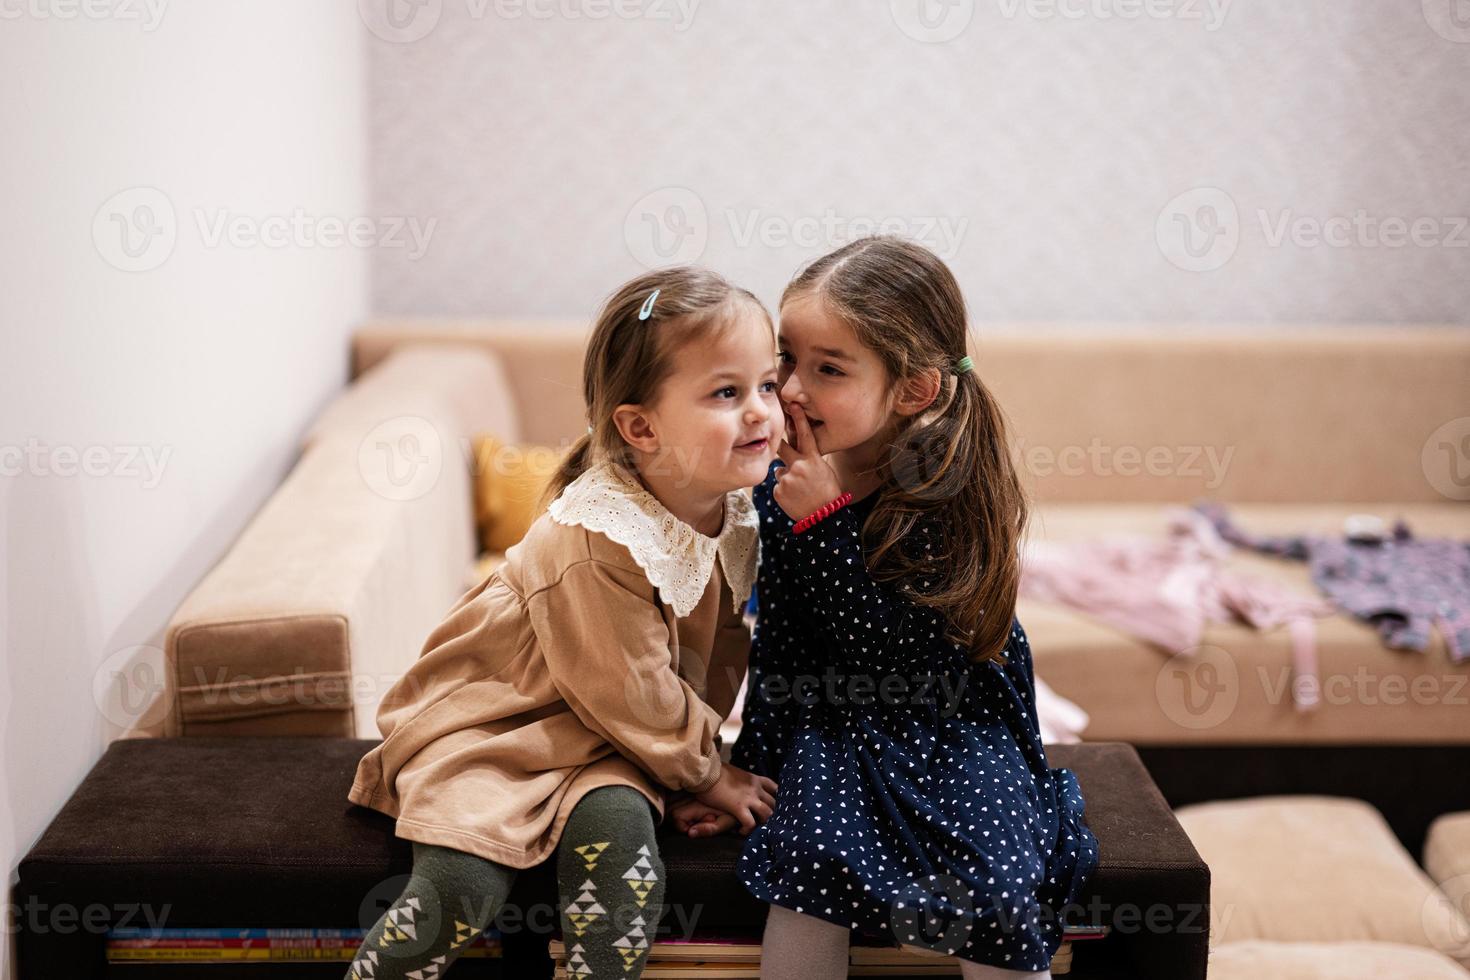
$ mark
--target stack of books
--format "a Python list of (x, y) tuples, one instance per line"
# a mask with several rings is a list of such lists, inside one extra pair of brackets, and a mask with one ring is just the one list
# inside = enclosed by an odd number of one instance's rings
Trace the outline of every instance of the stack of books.
[[(760, 977), (760, 945), (748, 937), (696, 936), (689, 939), (658, 940), (650, 944), (643, 976), (649, 980), (736, 980)], [(915, 946), (866, 946), (852, 945), (849, 954), (849, 976), (960, 976), (959, 962), (951, 957)], [(1068, 927), (1064, 929), (1064, 940), (1051, 962), (1051, 971), (1056, 977), (1070, 972), (1073, 941), (1104, 938), (1110, 928)], [(579, 945), (574, 942), (569, 949), (561, 940), (552, 940), (549, 953), (556, 963), (555, 980), (573, 980), (582, 975)]]
[[(332, 961), (351, 962), (368, 930), (362, 929), (295, 928), (113, 928), (106, 936), (106, 956), (109, 963), (167, 962), (180, 963), (219, 963), (256, 961), (289, 962)], [(500, 957), (502, 939), (496, 930), (487, 930), (472, 941), (459, 955), (467, 957)]]

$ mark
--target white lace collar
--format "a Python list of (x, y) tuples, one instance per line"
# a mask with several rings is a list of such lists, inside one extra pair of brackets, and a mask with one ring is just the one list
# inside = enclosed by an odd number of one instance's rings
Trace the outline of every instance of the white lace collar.
[(745, 493), (737, 490), (726, 494), (724, 524), (717, 538), (704, 535), (674, 515), (626, 469), (610, 460), (593, 465), (566, 487), (548, 507), (551, 518), (562, 525), (580, 525), (625, 547), (678, 617), (686, 617), (698, 603), (707, 588), (717, 554), (733, 598), (733, 611), (738, 611), (748, 600), (756, 575), (760, 550), (758, 513)]

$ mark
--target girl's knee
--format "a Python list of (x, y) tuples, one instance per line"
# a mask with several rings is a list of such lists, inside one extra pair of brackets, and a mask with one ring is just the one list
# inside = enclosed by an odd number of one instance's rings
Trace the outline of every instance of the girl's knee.
[(642, 793), (632, 787), (621, 785), (610, 785), (596, 788), (584, 794), (574, 807), (568, 819), (568, 828), (590, 824), (623, 828), (623, 836), (639, 837), (652, 844), (655, 824), (653, 806)]
[(404, 891), (421, 899), (421, 904), (437, 909), (440, 914), (458, 918), (480, 930), (486, 928), (505, 903), (516, 875), (515, 870), (465, 851), (414, 841), (414, 863), (409, 884)]
[(643, 794), (627, 786), (617, 785), (596, 788), (584, 795), (573, 808), (559, 844), (559, 863), (564, 872), (573, 873), (578, 866), (590, 872), (605, 853), (608, 859), (632, 863), (627, 869), (629, 875), (636, 874), (661, 891), (664, 871), (657, 844), (652, 806)]

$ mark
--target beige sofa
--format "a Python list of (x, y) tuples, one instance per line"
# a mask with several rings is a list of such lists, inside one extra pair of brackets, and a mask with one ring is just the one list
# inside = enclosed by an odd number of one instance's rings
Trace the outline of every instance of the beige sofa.
[[(1023, 599), (1017, 612), (1031, 636), (1038, 676), (1090, 714), (1084, 739), (1132, 741), (1213, 872), (1210, 976), (1299, 978), (1406, 976), (1468, 978), (1470, 800), (1446, 771), (1461, 771), (1470, 757), (1470, 664), (1452, 665), (1440, 639), (1425, 653), (1386, 650), (1369, 627), (1338, 615), (1318, 622), (1320, 674), (1350, 680), (1346, 699), (1325, 685), (1319, 710), (1298, 714), (1278, 678), (1291, 661), (1287, 632), (1212, 625), (1197, 656), (1180, 659), (1057, 606)], [(571, 323), (409, 321), (376, 322), (355, 335), (351, 384), (309, 428), (297, 465), (232, 547), (176, 612), (167, 632), (166, 721), (134, 735), (303, 734), (376, 736), (375, 707), (455, 599), (503, 556), (477, 554), (472, 503), (475, 436), (560, 448), (584, 430), (579, 377), (584, 327)], [(978, 369), (1010, 415), (1016, 453), (1035, 503), (1032, 540), (1065, 540), (1117, 533), (1162, 534), (1167, 508), (1207, 495), (1226, 502), (1247, 531), (1339, 534), (1349, 513), (1405, 518), (1419, 536), (1470, 535), (1470, 452), (1470, 330), (1339, 327), (1196, 330), (1056, 326), (983, 330), (973, 344)], [(1239, 553), (1231, 562), (1313, 593), (1305, 566)], [(1429, 690), (1430, 697), (1392, 697), (1394, 691)]]
[[(564, 446), (585, 428), (579, 380), (584, 327), (578, 323), (408, 320), (376, 321), (356, 333), (351, 384), (309, 429), (297, 467), (177, 612), (167, 630), (168, 710), (159, 733), (172, 735), (269, 733), (376, 736), (375, 706), (395, 678), (417, 657), (426, 634), (479, 573), (472, 513), (471, 439), (489, 433), (504, 441)], [(1044, 541), (1121, 532), (1162, 533), (1165, 507), (1208, 495), (1223, 500), (1250, 531), (1341, 533), (1343, 517), (1358, 512), (1406, 518), (1417, 534), (1470, 536), (1470, 510), (1432, 438), (1448, 441), (1470, 409), (1470, 332), (1456, 328), (1130, 328), (1097, 326), (989, 327), (975, 333), (975, 363), (1009, 414), (1019, 461), (1036, 504), (1031, 536)], [(1425, 654), (1386, 650), (1370, 627), (1338, 615), (1318, 622), (1323, 677), (1365, 675), (1377, 687), (1432, 685), (1435, 698), (1326, 698), (1316, 712), (1298, 713), (1276, 681), (1290, 661), (1288, 636), (1226, 625), (1208, 629), (1210, 675), (1183, 679), (1195, 666), (1060, 607), (1023, 600), (1017, 613), (1030, 634), (1039, 676), (1091, 715), (1083, 738), (1150, 744), (1326, 744), (1356, 742), (1470, 744), (1470, 664), (1452, 665), (1439, 639)], [(1313, 592), (1305, 566), (1241, 553), (1232, 561)], [(1192, 684), (1220, 686), (1221, 664), (1234, 669), (1226, 711), (1212, 703), (1204, 719), (1185, 694)]]

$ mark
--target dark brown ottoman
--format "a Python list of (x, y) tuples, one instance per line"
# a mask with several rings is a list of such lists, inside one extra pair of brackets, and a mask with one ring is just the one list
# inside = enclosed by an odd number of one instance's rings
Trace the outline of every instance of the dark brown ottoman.
[[(114, 741), (19, 866), (13, 893), (22, 980), (81, 980), (96, 977), (251, 977), (342, 977), (347, 964), (107, 965), (104, 933), (113, 926), (370, 927), (399, 892), (411, 867), (411, 842), (394, 837), (392, 819), (346, 801), (358, 760), (375, 742), (345, 738), (237, 736)], [(1117, 977), (1193, 980), (1206, 977), (1209, 873), (1129, 745), (1122, 742), (1050, 746), (1050, 763), (1076, 771), (1086, 800), (1086, 819), (1099, 840), (1101, 864), (1073, 921), (1105, 922), (1114, 928), (1108, 939), (1075, 943), (1072, 978)], [(696, 841), (666, 832), (659, 841), (668, 876), (663, 934), (684, 935), (691, 929), (759, 934), (766, 909), (741, 886), (733, 871), (743, 839), (736, 835)], [(550, 977), (544, 944), (559, 924), (553, 862), (523, 872), (497, 925), (505, 935), (504, 961), (460, 959), (451, 969), (452, 976)]]

